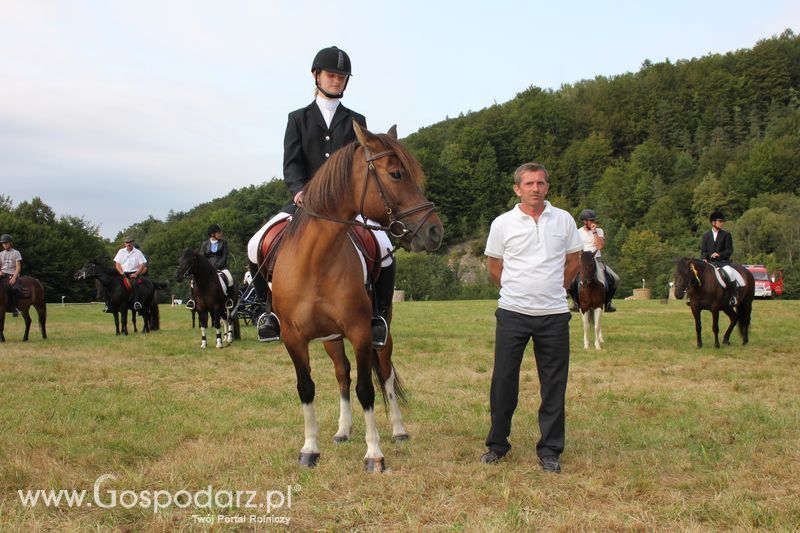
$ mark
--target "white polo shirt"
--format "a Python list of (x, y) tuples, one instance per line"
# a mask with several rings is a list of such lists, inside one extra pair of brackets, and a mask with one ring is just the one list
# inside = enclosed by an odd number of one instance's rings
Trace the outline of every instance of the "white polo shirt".
[[(595, 257), (601, 257), (601, 251), (597, 249), (594, 243), (594, 236), (591, 231), (582, 226), (582, 227), (578, 229), (579, 236), (584, 244), (583, 251), (596, 252)], [(600, 227), (596, 228), (597, 233), (600, 238), (604, 238), (604, 232)]]
[(533, 316), (556, 314), (569, 312), (566, 297), (566, 291), (563, 286), (566, 255), (583, 250), (583, 243), (578, 234), (577, 228), (571, 215), (545, 201), (545, 208), (537, 224), (532, 217), (524, 213), (518, 203), (512, 210), (497, 217), (492, 223), (484, 255), (503, 260), (500, 295), (498, 307), (511, 311)]
[(141, 264), (146, 264), (147, 260), (142, 252), (136, 248), (133, 248), (129, 253), (127, 248), (122, 248), (117, 253), (114, 259), (115, 263), (119, 263), (122, 267), (124, 272), (129, 273), (135, 272)]

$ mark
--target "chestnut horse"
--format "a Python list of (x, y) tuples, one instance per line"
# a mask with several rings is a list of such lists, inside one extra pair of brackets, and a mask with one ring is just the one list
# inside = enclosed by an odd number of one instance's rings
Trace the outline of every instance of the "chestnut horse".
[[(30, 314), (30, 307), (34, 306), (37, 312), (41, 332), (43, 340), (47, 338), (46, 329), (46, 304), (44, 298), (44, 289), (41, 283), (35, 278), (28, 276), (21, 276), (18, 281), (22, 286), (22, 292), (19, 296), (17, 302), (17, 307), (22, 315), (25, 323), (25, 328), (23, 337), (23, 341), (27, 341), (29, 337), (29, 333), (32, 321)], [(6, 313), (14, 310), (9, 308), (10, 302), (10, 288), (7, 276), (2, 276), (2, 281), (0, 281), (0, 342), (5, 342), (4, 331)]]
[(347, 337), (355, 353), (357, 377), (355, 391), (364, 411), (367, 449), (363, 464), (367, 471), (383, 471), (385, 467), (374, 411), (375, 392), (370, 371), (374, 370), (388, 408), (394, 440), (408, 439), (397, 402), (401, 390), (391, 359), (393, 346), (391, 336), (379, 352), (372, 347), (371, 318), (373, 314), (372, 300), (365, 287), (366, 272), (361, 259), (348, 234), (351, 225), (374, 226), (353, 220), (359, 215), (377, 222), (412, 252), (436, 250), (442, 242), (443, 228), (434, 206), (422, 193), (424, 174), (418, 162), (398, 141), (394, 125), (387, 134), (374, 134), (353, 122), (357, 140), (334, 153), (306, 186), (302, 206), (287, 227), (273, 270), (273, 309), (280, 321), (282, 339), (295, 367), (298, 391), (305, 420), (305, 441), (300, 451), (300, 465), (314, 467), (319, 460), (318, 429), (314, 405), (315, 385), (312, 379), (308, 347), (311, 340), (322, 339), (326, 350), (333, 361), (340, 390), (340, 419), (334, 442), (348, 441), (352, 425), (350, 401), (350, 364), (346, 356), (342, 339)]
[(216, 330), (216, 348), (223, 348), (222, 338), (223, 332), (220, 326), (224, 326), (225, 341), (229, 343), (240, 338), (240, 331), (238, 319), (229, 315), (230, 311), (234, 306), (238, 298), (238, 287), (228, 287), (229, 294), (222, 287), (219, 274), (204, 255), (187, 248), (181, 256), (174, 278), (179, 282), (187, 278), (193, 278), (192, 298), (196, 304), (193, 310), (198, 312), (201, 334), (201, 349), (205, 349), (207, 345), (206, 330), (208, 326), (208, 318), (210, 313), (213, 328)]
[(714, 346), (719, 349), (719, 312), (723, 311), (729, 318), (731, 322), (723, 337), (723, 344), (730, 345), (730, 336), (734, 327), (738, 324), (743, 344), (749, 343), (749, 330), (755, 286), (753, 275), (741, 265), (731, 264), (742, 276), (746, 283), (745, 287), (739, 287), (736, 291), (737, 304), (733, 308), (730, 304), (730, 293), (720, 285), (716, 277), (714, 266), (704, 261), (684, 257), (677, 260), (674, 281), (675, 296), (679, 301), (686, 294), (694, 317), (698, 349), (702, 347), (701, 328), (701, 310), (710, 310), (713, 319), (712, 328), (714, 335)]
[(589, 331), (594, 324), (595, 349), (600, 350), (604, 341), (601, 326), (601, 320), (604, 308), (606, 296), (606, 288), (604, 284), (597, 276), (597, 265), (595, 259), (596, 252), (582, 251), (579, 276), (578, 303), (583, 323), (584, 341), (584, 348), (589, 349)]

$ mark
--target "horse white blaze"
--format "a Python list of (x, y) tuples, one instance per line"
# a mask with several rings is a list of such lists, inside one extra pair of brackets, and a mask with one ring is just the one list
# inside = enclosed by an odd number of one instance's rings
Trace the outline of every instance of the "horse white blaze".
[(389, 399), (390, 415), (390, 420), (392, 424), (392, 436), (407, 435), (404, 425), (401, 413), (399, 408), (399, 404), (394, 386), (395, 382), (395, 373), (393, 367), (389, 377), (384, 385), (385, 393)]
[(380, 439), (375, 419), (375, 415), (374, 408), (370, 408), (364, 412), (366, 433), (365, 440), (368, 448), (364, 459), (379, 459), (384, 457), (384, 456), (379, 446)]
[(340, 397), (340, 412), (338, 430), (335, 436), (340, 437), (345, 437), (349, 439), (352, 429), (352, 410), (350, 401)]
[(313, 402), (306, 404), (302, 404), (302, 406), (304, 417), (304, 431), (305, 441), (303, 446), (301, 449), (301, 453), (319, 453), (318, 440), (318, 424), (316, 419), (314, 403)]
[(201, 349), (205, 349), (207, 346), (206, 328), (205, 328), (201, 326), (200, 331), (201, 329)]

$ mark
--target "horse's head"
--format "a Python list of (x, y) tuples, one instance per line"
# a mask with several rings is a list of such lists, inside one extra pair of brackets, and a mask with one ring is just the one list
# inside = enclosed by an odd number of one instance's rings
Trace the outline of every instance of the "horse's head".
[(674, 291), (676, 299), (682, 299), (687, 290), (693, 285), (700, 285), (701, 281), (700, 277), (704, 269), (704, 265), (690, 258), (684, 257), (676, 260), (676, 268), (674, 276)]
[(583, 251), (580, 257), (581, 262), (580, 273), (580, 279), (581, 283), (586, 284), (597, 279), (596, 273), (597, 269), (595, 261), (595, 256), (597, 252)]
[(99, 274), (100, 264), (98, 259), (93, 259), (89, 261), (82, 267), (73, 274), (73, 279), (77, 280), (81, 280), (90, 278), (95, 277)]
[(191, 277), (194, 264), (194, 251), (190, 248), (186, 248), (180, 258), (178, 266), (175, 273), (175, 280), (178, 282)]

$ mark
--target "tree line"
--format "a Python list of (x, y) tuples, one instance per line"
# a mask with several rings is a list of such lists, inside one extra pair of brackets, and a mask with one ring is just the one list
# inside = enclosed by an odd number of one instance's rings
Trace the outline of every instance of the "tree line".
[[(644, 283), (660, 296), (665, 295), (676, 257), (699, 255), (699, 235), (708, 228), (708, 212), (718, 208), (726, 214), (735, 242), (734, 261), (761, 264), (784, 271), (787, 297), (800, 297), (800, 237), (796, 224), (800, 216), (800, 39), (789, 29), (780, 35), (759, 41), (753, 48), (685, 60), (654, 63), (646, 59), (637, 72), (584, 80), (551, 91), (531, 86), (509, 101), (423, 128), (403, 140), (428, 173), (427, 196), (435, 202), (444, 223), (448, 247), (471, 241), (473, 253), (480, 255), (490, 221), (515, 204), (511, 173), (524, 161), (539, 161), (550, 169), (550, 202), (577, 215), (585, 206), (596, 210), (607, 236), (606, 259), (622, 277), (622, 296)], [(87, 299), (92, 289), (71, 282), (71, 274), (87, 258), (100, 257), (110, 262), (124, 234), (133, 234), (150, 261), (150, 275), (160, 280), (170, 279), (183, 248), (200, 246), (209, 223), (220, 223), (230, 244), (232, 272), (240, 278), (246, 267), (246, 244), (252, 234), (291, 197), (281, 179), (241, 188), (185, 212), (172, 212), (162, 221), (151, 216), (124, 229), (112, 243), (99, 237), (97, 228), (83, 219), (56, 215), (38, 197), (14, 207), (10, 198), (0, 197), (0, 230), (14, 234), (25, 259), (25, 272), (41, 278), (49, 293)], [(406, 253), (398, 257), (398, 286), (417, 298), (488, 297), (494, 293), (487, 283), (465, 286), (447, 257), (447, 247), (438, 255), (422, 258)], [(172, 293), (185, 297), (186, 286), (172, 282)]]

